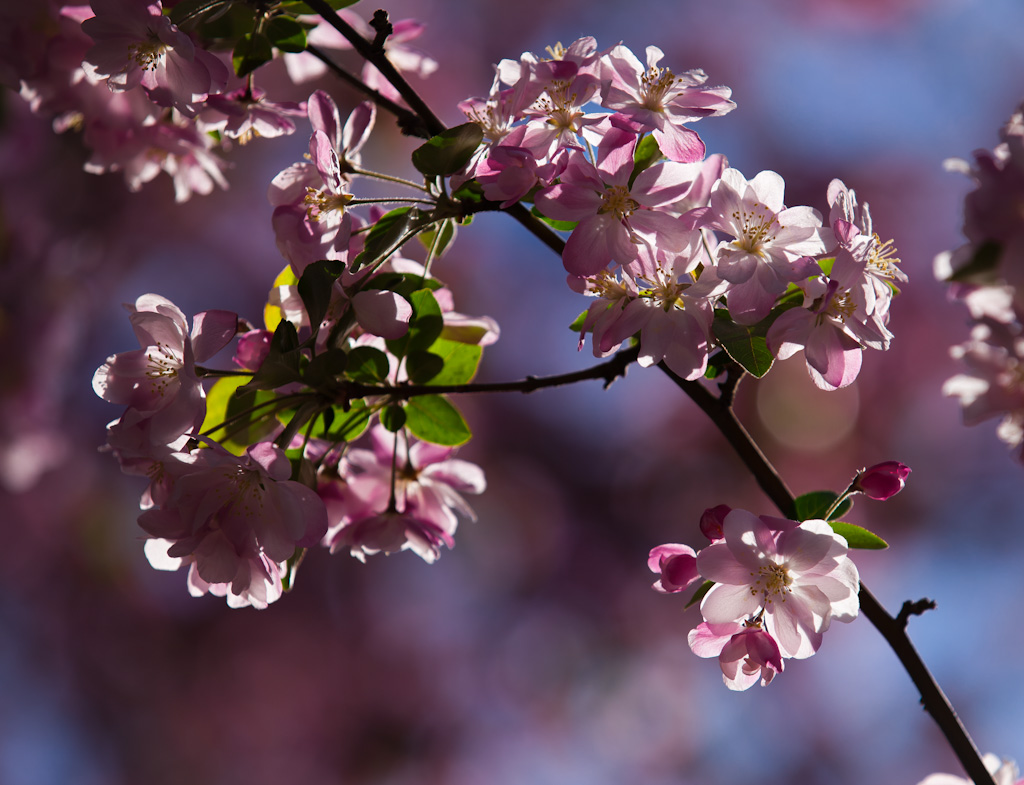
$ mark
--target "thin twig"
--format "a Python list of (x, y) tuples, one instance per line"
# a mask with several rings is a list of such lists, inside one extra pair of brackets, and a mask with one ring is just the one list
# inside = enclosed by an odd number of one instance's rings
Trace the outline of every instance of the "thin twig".
[(603, 379), (605, 388), (609, 387), (617, 378), (624, 376), (629, 365), (637, 360), (640, 347), (632, 347), (614, 354), (609, 360), (580, 371), (544, 377), (528, 376), (522, 380), (507, 382), (442, 385), (423, 385), (403, 384), (392, 386), (369, 385), (352, 382), (343, 383), (346, 400), (375, 396), (387, 396), (392, 400), (403, 400), (424, 395), (511, 392), (531, 393), (537, 390), (567, 385), (593, 379)]
[[(403, 125), (404, 132), (428, 138), (441, 133), (446, 127), (438, 118), (387, 58), (382, 46), (376, 49), (372, 42), (366, 40), (340, 17), (325, 0), (308, 0), (307, 5), (311, 8), (346, 38), (360, 56), (379, 70), (383, 76), (397, 91), (416, 115), (423, 121), (423, 128), (414, 134), (414, 129)], [(391, 106), (385, 106), (390, 111), (394, 111)]]

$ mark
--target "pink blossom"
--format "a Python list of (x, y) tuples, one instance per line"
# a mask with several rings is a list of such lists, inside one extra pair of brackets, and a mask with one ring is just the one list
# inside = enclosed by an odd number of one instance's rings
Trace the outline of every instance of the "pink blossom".
[(202, 108), (201, 118), (206, 128), (219, 131), (226, 136), (244, 144), (254, 138), (273, 138), (294, 133), (297, 127), (290, 117), (307, 114), (305, 105), (293, 102), (272, 102), (265, 100), (263, 91), (254, 88), (244, 87), (230, 93), (209, 96)]
[(162, 106), (173, 107), (187, 116), (195, 116), (199, 103), (211, 93), (220, 92), (227, 83), (228, 71), (221, 61), (197, 46), (162, 13), (160, 3), (141, 0), (91, 0), (96, 16), (83, 22), (81, 28), (97, 42), (86, 55), (86, 63), (97, 76), (106, 77), (110, 90), (127, 90), (141, 85), (153, 101)]
[(665, 207), (684, 197), (693, 184), (693, 170), (672, 162), (657, 164), (645, 170), (629, 185), (637, 136), (632, 131), (609, 124), (598, 149), (596, 165), (587, 160), (580, 151), (570, 151), (567, 165), (558, 183), (542, 190), (536, 196), (536, 206), (549, 218), (579, 222), (566, 243), (563, 258), (565, 269), (574, 276), (592, 276), (614, 261), (625, 267), (638, 259), (640, 245), (652, 245), (665, 252), (680, 252), (692, 239), (693, 225), (681, 221)]
[(742, 324), (753, 324), (767, 316), (778, 296), (784, 292), (789, 284), (819, 273), (818, 265), (808, 256), (824, 252), (826, 247), (823, 241), (820, 214), (808, 207), (785, 208), (784, 202), (784, 181), (776, 172), (763, 171), (748, 182), (738, 170), (726, 169), (712, 191), (710, 210), (707, 215), (709, 226), (731, 235), (735, 240), (719, 245), (717, 263), (718, 275), (731, 284), (728, 294), (728, 309), (733, 319)]
[(208, 360), (229, 342), (237, 330), (237, 315), (226, 311), (206, 311), (194, 316), (191, 335), (184, 315), (173, 303), (157, 295), (150, 294), (139, 297), (134, 306), (127, 306), (132, 324), (142, 349), (113, 355), (95, 372), (92, 385), (97, 395), (110, 402), (125, 405), (149, 422), (154, 443), (166, 444), (201, 425), (205, 412), (203, 387), (195, 372), (195, 363)]
[[(482, 471), (474, 464), (450, 457), (454, 450), (405, 437), (409, 443), (395, 446), (396, 435), (378, 425), (369, 432), (372, 449), (351, 448), (338, 468), (339, 482), (326, 479), (320, 490), (330, 511), (330, 528), (325, 539), (332, 552), (347, 546), (354, 557), (362, 559), (374, 553), (410, 549), (428, 561), (436, 560), (442, 543), (451, 547), (459, 515), (474, 521), (476, 516), (463, 497), (464, 493), (481, 493), (486, 485)], [(395, 468), (392, 499), (392, 464)]]
[[(964, 423), (971, 426), (991, 417), (1002, 417), (997, 429), (997, 438), (1012, 447), (1017, 447), (1024, 443), (1024, 386), (1020, 382), (1024, 368), (1024, 339), (1008, 326), (993, 322), (984, 322), (974, 325), (969, 341), (950, 350), (954, 358), (963, 360), (967, 366), (967, 373), (959, 374), (947, 380), (943, 387), (943, 394), (957, 398), (961, 404)], [(1019, 458), (1024, 461), (1024, 452)]]
[(704, 159), (705, 147), (699, 136), (683, 124), (696, 121), (703, 117), (724, 115), (736, 107), (730, 99), (731, 89), (727, 87), (704, 88), (708, 76), (699, 69), (677, 74), (658, 65), (664, 53), (657, 47), (648, 45), (646, 68), (627, 47), (620, 44), (612, 49), (603, 60), (603, 104), (609, 108), (616, 110), (639, 131), (651, 131), (661, 150), (671, 161), (687, 163)]
[(722, 504), (705, 510), (701, 517), (699, 526), (702, 533), (712, 542), (723, 539), (724, 535), (723, 530), (723, 525), (725, 517), (731, 512), (732, 508), (727, 505)]
[(342, 127), (338, 110), (333, 100), (324, 91), (314, 91), (307, 103), (307, 111), (313, 130), (309, 145), (309, 160), (290, 166), (275, 177), (268, 190), (268, 199), (275, 209), (272, 218), (277, 247), (299, 276), (309, 263), (323, 259), (345, 259), (348, 253), (353, 220), (346, 207), (353, 197), (348, 190), (350, 176), (359, 162), (359, 151), (373, 127), (375, 115), (372, 105), (364, 103), (356, 107)]
[(236, 605), (251, 604), (260, 608), (280, 596), (280, 565), (295, 554), (296, 549), (314, 546), (328, 529), (325, 507), (314, 492), (302, 484), (289, 480), (291, 465), (281, 449), (267, 442), (251, 446), (241, 459), (217, 449), (199, 450), (194, 468), (176, 479), (165, 505), (142, 513), (138, 524), (154, 538), (171, 543), (164, 554), (170, 559), (179, 559), (192, 565), (189, 582), (191, 592), (211, 591), (222, 596), (229, 590)]
[(784, 657), (809, 658), (819, 647), (824, 633), (832, 620), (849, 621), (857, 616), (859, 580), (857, 568), (848, 557), (846, 541), (834, 533), (827, 522), (819, 520), (799, 522), (760, 518), (742, 510), (734, 510), (725, 517), (723, 525), (724, 540), (710, 544), (697, 555), (697, 567), (703, 577), (716, 583), (701, 602), (701, 613), (710, 625), (763, 619), (764, 628), (778, 643)]
[(761, 626), (759, 622), (730, 622), (714, 624), (703, 622), (689, 633), (688, 641), (692, 651), (699, 657), (718, 657), (723, 674), (723, 681), (729, 689), (739, 691), (746, 690), (759, 680), (762, 686), (767, 686), (777, 674), (783, 672), (784, 664), (782, 654), (777, 643)]
[(657, 573), (661, 576), (653, 585), (654, 590), (663, 593), (676, 593), (682, 591), (699, 579), (696, 564), (696, 553), (691, 547), (679, 544), (666, 544), (653, 548), (649, 553), (648, 565), (652, 572)]
[(270, 331), (262, 329), (254, 329), (240, 335), (233, 361), (239, 367), (245, 370), (254, 371), (258, 370), (269, 352), (272, 335)]
[(855, 490), (875, 500), (886, 501), (904, 488), (906, 480), (911, 472), (911, 468), (897, 461), (888, 461), (871, 466), (859, 473), (854, 486)]

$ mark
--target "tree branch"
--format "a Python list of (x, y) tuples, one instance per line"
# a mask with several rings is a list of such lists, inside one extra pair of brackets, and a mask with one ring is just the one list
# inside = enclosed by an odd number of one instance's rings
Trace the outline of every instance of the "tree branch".
[(405, 400), (416, 396), (448, 394), (507, 392), (529, 393), (541, 389), (563, 386), (592, 379), (603, 379), (605, 388), (609, 387), (617, 378), (625, 376), (628, 366), (637, 359), (640, 347), (633, 347), (617, 353), (604, 362), (580, 371), (544, 377), (527, 376), (524, 380), (492, 383), (472, 383), (452, 385), (424, 385), (402, 384), (391, 386), (369, 385), (346, 381), (343, 386), (345, 400), (374, 396), (387, 396), (393, 400)]
[[(380, 41), (378, 46), (365, 39), (338, 15), (325, 0), (308, 0), (307, 5), (346, 38), (360, 56), (379, 70), (384, 77), (397, 91), (416, 115), (423, 120), (422, 133), (415, 134), (428, 139), (442, 132), (446, 127), (386, 57), (381, 36), (377, 36)], [(390, 106), (384, 106), (390, 111), (394, 111)]]
[(429, 138), (426, 128), (420, 117), (410, 110), (396, 103), (376, 90), (370, 87), (358, 77), (350, 73), (336, 63), (320, 49), (315, 46), (307, 44), (306, 51), (319, 59), (340, 79), (368, 97), (377, 105), (395, 115), (402, 132), (408, 135)]
[[(934, 719), (967, 773), (976, 785), (994, 785), (994, 781), (984, 764), (977, 748), (951, 705), (911, 642), (906, 632), (907, 621), (910, 615), (920, 613), (935, 605), (926, 599), (915, 603), (905, 603), (898, 617), (892, 617), (862, 582), (859, 594), (860, 605), (865, 617), (874, 625), (895, 653), (921, 695), (921, 705)], [(658, 366), (708, 415), (754, 476), (761, 488), (786, 517), (795, 518), (795, 499), (779, 475), (738, 420), (730, 406), (725, 404), (697, 382), (687, 382), (662, 364)]]

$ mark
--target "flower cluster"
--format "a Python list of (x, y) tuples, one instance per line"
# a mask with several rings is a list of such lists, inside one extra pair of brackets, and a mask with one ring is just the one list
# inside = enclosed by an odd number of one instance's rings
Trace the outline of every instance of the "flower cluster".
[(735, 107), (728, 87), (709, 87), (703, 70), (675, 73), (661, 64), (662, 51), (648, 46), (645, 64), (621, 44), (601, 53), (593, 38), (582, 38), (568, 47), (552, 47), (546, 59), (527, 52), (519, 61), (501, 61), (489, 97), (464, 100), (462, 109), (482, 130), (485, 142), (459, 179), (475, 178), (487, 198), (506, 206), (520, 199), (532, 200), (538, 213), (558, 228), (570, 231), (562, 257), (571, 288), (596, 298), (581, 324), (581, 338), (591, 332), (595, 357), (608, 355), (634, 334), (639, 337), (641, 366), (662, 363), (687, 381), (703, 376), (715, 346), (730, 347), (715, 324), (727, 323), (726, 331), (765, 338), (771, 354), (784, 359), (803, 349), (812, 380), (825, 390), (847, 386), (858, 376), (863, 348), (889, 348), (888, 313), (896, 282), (906, 281), (891, 247), (874, 233), (869, 211), (841, 181), (833, 181), (826, 196), (830, 212), (827, 224), (812, 207), (785, 205), (783, 177), (769, 170), (748, 179), (719, 155), (705, 156), (705, 144), (689, 125), (703, 118), (725, 115)]
[(824, 520), (797, 521), (756, 515), (722, 506), (705, 511), (700, 527), (712, 542), (698, 553), (684, 545), (662, 545), (650, 551), (649, 568), (661, 576), (653, 588), (664, 593), (679, 593), (702, 578), (710, 584), (699, 605), (704, 621), (689, 633), (689, 645), (699, 657), (718, 657), (725, 684), (732, 690), (745, 690), (758, 681), (765, 686), (783, 669), (785, 658), (805, 658), (815, 654), (831, 621), (849, 622), (859, 614), (859, 575), (848, 553), (847, 541)]
[[(94, 373), (93, 388), (105, 400), (127, 406), (122, 416), (108, 426), (108, 446), (126, 471), (151, 480), (142, 497), (139, 524), (149, 537), (145, 551), (154, 568), (175, 570), (188, 565), (190, 593), (226, 596), (231, 607), (265, 607), (281, 596), (303, 551), (320, 543), (334, 551), (346, 546), (360, 561), (370, 554), (411, 549), (430, 563), (437, 558), (441, 543), (451, 548), (459, 516), (475, 518), (462, 494), (483, 492), (486, 483), (480, 468), (452, 456), (452, 448), (417, 440), (399, 426), (394, 434), (377, 425), (369, 430), (370, 449), (361, 448), (355, 440), (384, 407), (356, 401), (334, 407), (316, 387), (317, 366), (340, 361), (311, 342), (304, 375), (281, 375), (289, 361), (267, 329), (243, 332), (234, 360), (251, 375), (222, 378), (212, 390), (224, 410), (213, 417), (196, 363), (208, 361), (237, 335), (240, 323), (236, 314), (210, 310), (194, 316), (191, 332), (181, 310), (158, 295), (144, 295), (128, 310), (142, 349), (113, 355)], [(383, 367), (384, 375), (401, 372), (402, 360), (386, 353), (385, 341), (360, 330), (344, 306), (322, 321), (325, 332), (349, 321), (345, 356)], [(296, 418), (310, 418), (305, 439), (295, 434)], [(292, 323), (283, 320), (282, 333), (298, 331)], [(247, 392), (239, 382), (248, 382), (258, 389)], [(478, 345), (454, 343), (479, 353)], [(302, 302), (292, 308), (305, 317)], [(256, 416), (261, 407), (272, 419)], [(251, 404), (232, 416), (228, 411)], [(272, 395), (259, 388), (278, 388)]]
[(1024, 218), (1019, 207), (1024, 200), (1024, 104), (1001, 130), (1001, 142), (993, 151), (977, 150), (973, 166), (965, 160), (950, 159), (946, 167), (972, 177), (977, 187), (965, 197), (963, 232), (969, 242), (955, 250), (939, 254), (935, 260), (935, 275), (950, 284), (950, 296), (965, 302), (973, 323), (970, 339), (950, 351), (967, 366), (966, 371), (947, 380), (943, 392), (960, 400), (965, 424), (972, 425), (990, 418), (1001, 418), (997, 431), (998, 438), (1017, 450), (1018, 461), (1024, 457), (1024, 374)]
[[(323, 66), (313, 55), (302, 51), (306, 39), (331, 51), (350, 48), (337, 32), (317, 18), (295, 19), (284, 14), (254, 17), (253, 26), (263, 30), (249, 46), (254, 52), (266, 50), (263, 56), (234, 57), (235, 74), (213, 47), (223, 48), (226, 42), (202, 39), (204, 16), (225, 11), (227, 3), (210, 2), (199, 14), (182, 15), (180, 28), (159, 0), (92, 0), (90, 5), (55, 2), (37, 3), (37, 10), (9, 22), (25, 26), (19, 32), (35, 40), (42, 29), (55, 31), (38, 47), (0, 54), (4, 74), (36, 113), (53, 118), (55, 131), (78, 130), (91, 154), (84, 167), (91, 173), (120, 171), (133, 192), (165, 171), (173, 179), (177, 202), (227, 186), (225, 153), (233, 143), (289, 135), (297, 129), (293, 117), (304, 115), (305, 107), (295, 102), (270, 100), (255, 83), (253, 70), (270, 60), (272, 43), (280, 52), (295, 83), (314, 77)], [(406, 45), (422, 32), (422, 24), (405, 19), (395, 24), (398, 33), (387, 42), (396, 67), (426, 76), (437, 67), (433, 60)], [(338, 12), (353, 27), (365, 33), (369, 26), (351, 10)]]

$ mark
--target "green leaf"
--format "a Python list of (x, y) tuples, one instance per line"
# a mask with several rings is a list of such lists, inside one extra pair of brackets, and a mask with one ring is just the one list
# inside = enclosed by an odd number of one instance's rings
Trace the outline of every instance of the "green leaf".
[[(827, 276), (831, 275), (831, 273), (835, 260), (835, 256), (816, 260), (823, 273)], [(795, 287), (795, 284), (790, 284), (791, 287)]]
[(332, 348), (317, 354), (306, 367), (303, 372), (303, 378), (310, 387), (317, 388), (329, 386), (344, 373), (349, 361), (348, 355), (343, 349)]
[(835, 520), (829, 523), (835, 533), (846, 539), (849, 549), (871, 549), (878, 550), (888, 548), (888, 543), (870, 531), (857, 525)]
[(691, 598), (684, 607), (684, 610), (700, 602), (703, 598), (714, 585), (714, 581), (707, 580), (697, 589)]
[(589, 310), (589, 309), (580, 313), (569, 326), (569, 329), (577, 333), (581, 332)]
[[(206, 414), (200, 432), (204, 433), (224, 422), (227, 416), (228, 403), (238, 388), (242, 387), (249, 382), (252, 376), (232, 376), (219, 378), (206, 394)], [(218, 439), (218, 431), (210, 432), (211, 439)]]
[(550, 218), (545, 215), (535, 206), (531, 208), (531, 214), (538, 218), (553, 228), (560, 231), (572, 231), (578, 224), (578, 222), (572, 221), (563, 221)]
[(484, 348), (478, 345), (449, 340), (444, 338), (438, 338), (430, 348), (431, 355), (439, 357), (443, 363), (443, 368), (426, 383), (433, 385), (455, 385), (469, 383), (475, 377)]
[(433, 353), (428, 351), (417, 350), (409, 353), (406, 358), (406, 370), (410, 381), (415, 384), (424, 384), (429, 382), (437, 376), (444, 368), (444, 359)]
[(236, 43), (232, 56), (232, 62), (236, 75), (240, 77), (246, 76), (257, 68), (270, 61), (274, 55), (269, 39), (261, 33), (247, 33)]
[(354, 272), (366, 266), (372, 266), (386, 258), (400, 246), (404, 238), (415, 226), (422, 216), (419, 210), (408, 207), (402, 207), (391, 211), (382, 216), (373, 226), (368, 233), (364, 244), (364, 248), (352, 263), (351, 271)]
[(405, 407), (406, 427), (416, 436), (425, 441), (444, 446), (456, 446), (467, 442), (471, 437), (471, 431), (459, 412), (447, 399), (441, 396), (432, 395), (411, 398)]
[(756, 330), (756, 326), (751, 327), (735, 323), (724, 310), (718, 309), (715, 314), (714, 323), (714, 334), (729, 356), (756, 378), (761, 378), (771, 369), (774, 359), (768, 349), (765, 334)]
[(278, 15), (271, 18), (265, 27), (264, 32), (272, 45), (283, 52), (295, 53), (304, 51), (307, 43), (305, 28), (292, 17), (284, 15)]
[(315, 334), (325, 316), (330, 303), (334, 283), (341, 274), (344, 268), (344, 263), (337, 260), (320, 260), (308, 265), (303, 272), (298, 282), (298, 290), (308, 316), (310, 324)]
[(456, 225), (454, 220), (450, 219), (446, 219), (440, 223), (439, 229), (436, 225), (419, 233), (418, 238), (425, 248), (429, 251), (433, 248), (434, 255), (438, 258), (442, 256), (445, 251), (455, 239), (456, 235)]
[(292, 323), (283, 319), (278, 325), (272, 338), (268, 354), (248, 385), (252, 389), (273, 389), (295, 381), (299, 381), (301, 377), (299, 368), (300, 358), (299, 346), (296, 329)]
[[(813, 519), (824, 519), (825, 514), (838, 497), (836, 493), (826, 490), (807, 493), (795, 498), (795, 508), (798, 522)], [(832, 514), (831, 518), (837, 518), (845, 514), (851, 509), (853, 504), (852, 499), (848, 497)]]
[(386, 382), (390, 371), (390, 365), (387, 355), (380, 350), (369, 346), (358, 346), (348, 351), (348, 361), (346, 371), (346, 375), (355, 381), (362, 383), (381, 383)]
[(325, 410), (319, 429), (314, 428), (312, 436), (334, 443), (353, 441), (365, 431), (373, 411), (361, 400), (352, 400), (347, 411), (340, 406), (335, 406)]
[(222, 13), (231, 0), (222, 0), (218, 4), (211, 5), (210, 0), (184, 0), (165, 12), (167, 16), (176, 26), (180, 27), (184, 24), (193, 25), (215, 13)]
[[(281, 9), (293, 14), (302, 15), (312, 15), (318, 13), (306, 3), (299, 0), (286, 0), (280, 3)], [(359, 0), (327, 0), (328, 5), (334, 10), (339, 10), (355, 4)]]
[(389, 431), (395, 433), (402, 429), (406, 422), (406, 414), (401, 405), (393, 404), (384, 408), (379, 415), (381, 424)]
[(416, 169), (427, 176), (445, 176), (455, 173), (466, 165), (483, 140), (483, 129), (477, 123), (469, 122), (446, 130), (430, 139), (412, 153), (412, 162)]
[(629, 187), (632, 187), (637, 176), (643, 171), (648, 168), (661, 159), (662, 153), (657, 142), (650, 133), (642, 138), (636, 146), (634, 153), (634, 166), (628, 182)]
[(984, 282), (990, 278), (993, 271), (997, 268), (1003, 249), (1000, 243), (989, 240), (978, 246), (969, 262), (955, 271), (947, 278), (945, 282)]
[(727, 367), (732, 361), (727, 352), (723, 350), (718, 350), (709, 356), (708, 365), (704, 377), (710, 380), (716, 378), (726, 371)]
[[(475, 180), (469, 180), (452, 193), (452, 199), (461, 202), (473, 204), (485, 201), (481, 184)], [(462, 219), (462, 224), (465, 225), (471, 222), (473, 216), (469, 215)]]
[(423, 288), (412, 293), (409, 298), (413, 311), (407, 334), (401, 338), (387, 341), (387, 346), (390, 352), (400, 358), (414, 351), (427, 351), (439, 337), (443, 329), (443, 315), (431, 289)]

